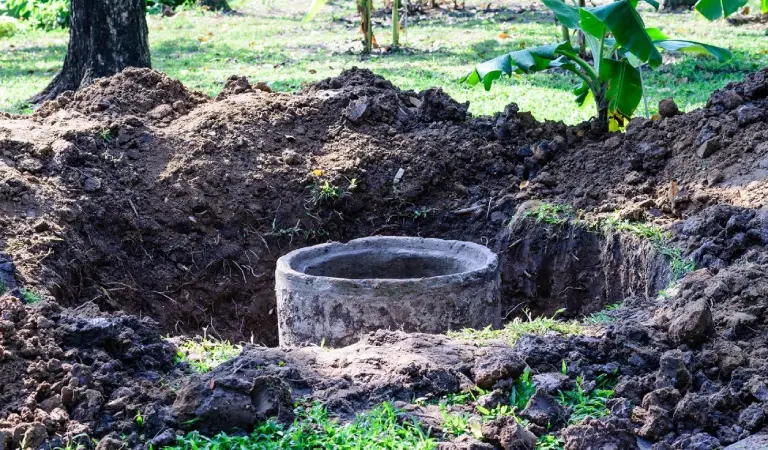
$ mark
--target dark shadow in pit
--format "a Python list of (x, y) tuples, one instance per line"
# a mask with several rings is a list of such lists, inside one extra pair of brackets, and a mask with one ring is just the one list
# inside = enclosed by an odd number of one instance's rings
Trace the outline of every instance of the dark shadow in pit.
[(537, 222), (532, 219), (516, 220), (502, 232), (498, 244), (502, 282), (502, 307), (506, 320), (522, 315), (527, 310), (532, 317), (556, 315), (558, 310), (565, 309), (561, 317), (571, 318), (583, 316), (602, 310), (605, 306), (621, 302), (626, 298), (636, 296), (652, 297), (669, 284), (670, 277), (669, 262), (650, 243), (625, 233), (603, 234), (574, 223), (555, 225)]

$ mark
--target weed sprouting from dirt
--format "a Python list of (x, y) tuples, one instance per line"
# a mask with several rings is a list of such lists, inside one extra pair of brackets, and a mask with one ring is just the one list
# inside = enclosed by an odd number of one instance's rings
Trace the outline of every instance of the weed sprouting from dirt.
[(434, 208), (429, 208), (423, 207), (425, 208), (418, 208), (414, 210), (412, 214), (412, 218), (415, 220), (423, 219), (427, 219), (430, 214), (436, 211), (438, 211)]
[(266, 449), (307, 450), (321, 448), (329, 448), (345, 450), (374, 448), (392, 450), (430, 450), (436, 448), (437, 444), (421, 427), (417, 422), (402, 417), (390, 403), (383, 403), (367, 413), (359, 416), (352, 422), (344, 424), (330, 417), (326, 409), (320, 403), (316, 402), (307, 407), (301, 406), (296, 408), (296, 420), (288, 428), (271, 419), (263, 423), (248, 435), (232, 435), (221, 433), (213, 437), (205, 437), (194, 431), (178, 439), (176, 445), (166, 449), (179, 450), (238, 450), (247, 448)]
[(192, 340), (186, 341), (179, 345), (175, 359), (176, 363), (186, 362), (195, 372), (205, 373), (210, 371), (221, 364), (239, 355), (242, 350), (241, 346), (232, 344), (228, 341), (221, 341), (205, 338), (199, 341)]
[(458, 331), (448, 332), (448, 336), (452, 338), (482, 343), (486, 343), (492, 340), (502, 340), (506, 342), (510, 345), (515, 345), (522, 336), (527, 334), (542, 335), (553, 333), (564, 335), (579, 335), (587, 333), (587, 329), (577, 322), (571, 321), (561, 321), (556, 319), (557, 315), (561, 314), (565, 309), (560, 309), (552, 317), (545, 317), (541, 316), (533, 318), (529, 310), (525, 311), (526, 318), (515, 318), (501, 329), (493, 329), (489, 326), (482, 329), (483, 330), (465, 329)]
[(442, 420), (441, 427), (444, 432), (453, 436), (459, 436), (467, 433), (471, 431), (471, 414), (464, 412), (456, 412), (450, 411), (448, 405), (441, 403), (440, 406), (440, 411)]
[(540, 437), (537, 443), (536, 450), (564, 450), (565, 443), (561, 440), (555, 436), (547, 434)]
[(327, 180), (321, 182), (318, 175), (314, 174), (317, 178), (311, 185), (307, 187), (310, 191), (310, 197), (309, 201), (312, 205), (316, 206), (324, 204), (331, 204), (335, 201), (347, 195), (351, 195), (351, 192), (355, 190), (358, 186), (358, 180), (355, 178), (349, 180), (349, 185), (345, 188), (333, 184)]
[(102, 128), (104, 129), (99, 130), (98, 135), (99, 138), (105, 142), (108, 143), (112, 141), (114, 136), (113, 137), (112, 131), (107, 128)]
[(23, 288), (19, 290), (21, 295), (24, 302), (29, 305), (33, 305), (40, 302), (42, 299), (37, 293), (30, 289)]
[(310, 199), (311, 203), (316, 205), (330, 203), (340, 198), (344, 195), (344, 190), (340, 187), (333, 185), (327, 180), (321, 183), (315, 183), (309, 186), (310, 192)]
[(583, 323), (589, 325), (597, 325), (611, 322), (616, 319), (610, 313), (620, 308), (620, 304), (611, 304), (613, 305), (608, 305), (602, 310), (591, 314), (583, 319)]
[(577, 424), (582, 422), (588, 418), (598, 418), (606, 416), (610, 413), (606, 405), (607, 400), (613, 395), (615, 385), (617, 384), (618, 378), (616, 373), (610, 374), (602, 374), (597, 377), (595, 381), (595, 388), (588, 392), (584, 388), (584, 379), (580, 376), (576, 378), (576, 385), (575, 389), (566, 391), (561, 391), (559, 397), (559, 402), (565, 407), (571, 410), (571, 415), (569, 420), (569, 424)]
[(510, 403), (519, 411), (523, 411), (531, 398), (535, 393), (537, 387), (532, 379), (530, 369), (526, 367), (523, 373), (515, 382), (512, 388), (510, 396)]

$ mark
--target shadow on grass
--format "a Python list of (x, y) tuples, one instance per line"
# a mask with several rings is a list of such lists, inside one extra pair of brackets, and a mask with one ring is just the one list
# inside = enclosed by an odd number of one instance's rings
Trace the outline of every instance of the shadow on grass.
[[(49, 77), (51, 70), (55, 71), (59, 69), (63, 61), (66, 54), (66, 45), (58, 45), (18, 47), (13, 51), (6, 52), (0, 56), (0, 78), (13, 77), (18, 77), (22, 76), (27, 77), (37, 75)], [(46, 65), (52, 65), (53, 69), (40, 69)]]

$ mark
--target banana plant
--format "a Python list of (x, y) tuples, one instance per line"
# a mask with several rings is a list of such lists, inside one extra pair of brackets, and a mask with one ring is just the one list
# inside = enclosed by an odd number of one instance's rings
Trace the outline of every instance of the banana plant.
[[(621, 0), (601, 6), (590, 8), (571, 6), (560, 0), (543, 0), (544, 4), (551, 9), (561, 24), (571, 29), (583, 32), (585, 44), (589, 51), (587, 58), (581, 58), (579, 49), (566, 41), (528, 49), (514, 51), (477, 65), (462, 81), (474, 85), (481, 83), (489, 91), (493, 83), (503, 75), (528, 74), (553, 69), (565, 70), (577, 76), (581, 81), (574, 91), (577, 103), (581, 106), (591, 98), (596, 104), (598, 125), (605, 130), (616, 130), (622, 128), (635, 111), (643, 97), (642, 75), (640, 71), (643, 64), (656, 69), (662, 62), (661, 50), (711, 55), (722, 62), (731, 58), (731, 53), (726, 49), (691, 41), (671, 39), (655, 28), (646, 28), (636, 8), (638, 0)], [(657, 9), (656, 0), (645, 0)]]
[[(749, 0), (700, 0), (694, 5), (694, 9), (709, 20), (715, 20), (727, 17), (735, 13), (747, 4)], [(761, 0), (761, 9), (764, 14), (768, 13), (768, 0)]]

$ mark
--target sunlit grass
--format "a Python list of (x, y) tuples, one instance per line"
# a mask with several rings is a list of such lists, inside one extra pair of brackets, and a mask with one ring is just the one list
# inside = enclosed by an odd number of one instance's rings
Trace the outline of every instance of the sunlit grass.
[(227, 361), (238, 356), (242, 350), (241, 346), (232, 344), (228, 341), (220, 341), (205, 338), (200, 340), (189, 340), (182, 342), (177, 348), (176, 363), (186, 362), (194, 371), (204, 373), (212, 370)]
[[(281, 2), (258, 0), (242, 0), (232, 3), (240, 10), (238, 15), (224, 15), (183, 10), (171, 18), (149, 16), (150, 40), (154, 67), (180, 80), (189, 87), (215, 96), (229, 76), (235, 74), (248, 76), (252, 81), (265, 81), (277, 91), (292, 91), (355, 66), (370, 68), (402, 88), (418, 90), (439, 86), (459, 101), (469, 101), (472, 114), (490, 114), (502, 110), (509, 102), (516, 102), (522, 110), (529, 110), (538, 118), (575, 123), (592, 116), (592, 108), (576, 108), (571, 93), (575, 80), (565, 74), (521, 76), (500, 80), (490, 92), (460, 84), (458, 80), (476, 63), (515, 49), (550, 43), (558, 39), (558, 31), (538, 2), (503, 0), (492, 1), (492, 7), (511, 7), (494, 15), (446, 14), (421, 18), (412, 16), (402, 40), (407, 50), (393, 54), (376, 54), (367, 58), (361, 56), (355, 13), (346, 2), (327, 8), (310, 24), (301, 25), (301, 17), (311, 1)], [(673, 95), (683, 111), (702, 106), (712, 91), (768, 64), (768, 43), (763, 30), (756, 27), (735, 27), (725, 23), (709, 23), (691, 13), (661, 14), (642, 8), (647, 25), (661, 28), (669, 35), (705, 42), (730, 48), (736, 57), (726, 65), (707, 58), (667, 56), (661, 71), (645, 71), (650, 112), (654, 112), (659, 99)], [(0, 42), (0, 110), (18, 112), (28, 110), (24, 100), (44, 88), (59, 67), (66, 51), (67, 31), (21, 33)], [(374, 22), (377, 40), (383, 44), (389, 42), (388, 23), (377, 17)], [(469, 0), (468, 6), (488, 3), (478, 0)], [(516, 5), (524, 5), (524, 11), (517, 11)], [(508, 38), (499, 38), (502, 30)]]
[(446, 334), (451, 338), (484, 344), (490, 341), (503, 341), (512, 346), (516, 344), (524, 335), (547, 335), (551, 334), (568, 335), (579, 335), (589, 333), (588, 328), (575, 321), (562, 321), (555, 318), (563, 309), (551, 317), (540, 316), (533, 318), (530, 313), (526, 311), (526, 318), (515, 318), (500, 329), (494, 329), (489, 326), (480, 330), (467, 328), (460, 331), (451, 331)]

